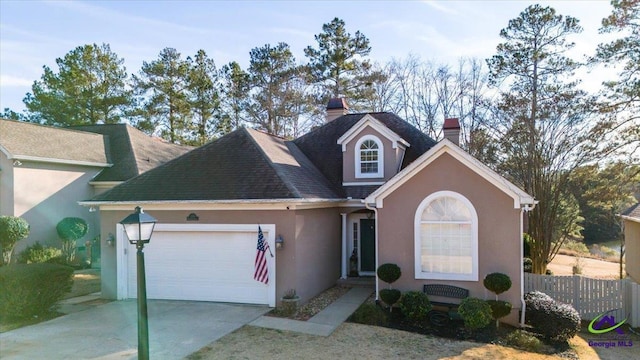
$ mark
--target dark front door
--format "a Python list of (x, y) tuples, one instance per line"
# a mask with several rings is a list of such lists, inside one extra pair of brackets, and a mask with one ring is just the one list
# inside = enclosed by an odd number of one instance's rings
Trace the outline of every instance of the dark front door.
[(360, 241), (361, 254), (360, 271), (365, 272), (375, 272), (375, 219), (360, 219), (361, 236)]

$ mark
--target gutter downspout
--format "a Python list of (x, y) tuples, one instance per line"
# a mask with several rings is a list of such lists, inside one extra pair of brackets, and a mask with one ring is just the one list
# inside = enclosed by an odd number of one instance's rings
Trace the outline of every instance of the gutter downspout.
[(521, 284), (520, 282), (521, 309), (520, 326), (523, 327), (525, 326), (525, 320), (526, 304), (524, 298), (524, 269), (522, 264), (524, 255), (524, 237), (523, 239), (524, 229), (523, 225), (524, 219), (524, 213), (532, 211), (535, 207), (538, 202), (534, 200), (533, 204), (526, 204), (521, 207), (520, 222), (520, 247), (521, 261), (520, 268)]
[(523, 241), (524, 243), (524, 232), (523, 234), (524, 229), (523, 225), (524, 219), (524, 215), (526, 206), (521, 208), (520, 217), (520, 253), (521, 257), (520, 264), (520, 296), (521, 306), (520, 327), (523, 328), (525, 324), (525, 316), (526, 306), (524, 298), (524, 270), (523, 266), (524, 248)]
[[(370, 207), (368, 203), (364, 202), (364, 200), (363, 200), (366, 209), (371, 210), (374, 212), (375, 225), (375, 269), (377, 269), (379, 260), (378, 259), (379, 254), (378, 241), (378, 223), (379, 225), (377, 208), (373, 207), (374, 208)], [(379, 289), (379, 280), (377, 275), (377, 271), (376, 270), (375, 287), (375, 297), (376, 301), (380, 299), (378, 297)]]
[(341, 255), (342, 259), (341, 260), (341, 279), (347, 279), (347, 213), (341, 213), (342, 232), (341, 235)]

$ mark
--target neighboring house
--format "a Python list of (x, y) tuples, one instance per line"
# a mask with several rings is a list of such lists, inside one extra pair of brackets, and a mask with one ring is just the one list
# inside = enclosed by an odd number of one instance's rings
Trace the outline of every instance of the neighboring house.
[(621, 217), (624, 222), (625, 250), (625, 268), (627, 273), (636, 283), (640, 283), (640, 203), (637, 203), (621, 213)]
[(0, 215), (20, 216), (30, 224), (30, 233), (27, 239), (21, 241), (16, 245), (15, 254), (37, 241), (43, 244), (56, 244), (58, 239), (55, 227), (64, 217), (77, 217), (85, 219), (89, 225), (90, 230), (83, 240), (89, 240), (99, 234), (99, 218), (97, 213), (78, 205), (78, 201), (93, 197), (97, 194), (186, 152), (192, 148), (164, 143), (148, 136), (126, 124), (108, 125), (99, 125), (71, 128), (58, 128), (23, 122), (0, 119)]
[[(514, 287), (500, 297), (513, 303), (514, 309), (509, 321), (515, 324), (522, 302), (522, 212), (535, 206), (534, 199), (456, 146), (460, 129), (457, 120), (446, 120), (444, 133), (449, 139), (436, 142), (394, 114), (382, 113), (347, 114), (343, 100), (335, 99), (329, 103), (326, 124), (293, 141), (249, 129), (240, 129), (130, 180), (81, 204), (100, 207), (102, 237), (114, 236), (117, 240), (113, 246), (102, 245), (102, 293), (104, 297), (122, 299), (136, 296), (136, 268), (134, 252), (119, 223), (139, 205), (158, 220), (151, 242), (145, 246), (148, 298), (236, 302), (274, 305), (288, 289), (295, 289), (303, 302), (330, 287), (353, 270), (362, 276), (374, 276), (378, 265), (389, 262), (399, 264), (404, 275), (393, 286), (401, 290), (421, 290), (424, 283), (454, 284), (470, 290), (471, 296), (493, 298), (482, 286), (482, 278), (490, 272), (503, 272), (511, 277)], [(274, 256), (268, 256), (270, 279), (267, 285), (253, 279), (257, 234), (260, 225)]]

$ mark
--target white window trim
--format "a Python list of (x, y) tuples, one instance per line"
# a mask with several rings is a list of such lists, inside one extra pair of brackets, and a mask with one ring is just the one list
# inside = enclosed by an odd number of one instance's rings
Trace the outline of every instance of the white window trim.
[[(476, 211), (473, 205), (467, 198), (460, 194), (452, 191), (440, 191), (432, 194), (425, 198), (419, 205), (416, 211), (414, 221), (414, 251), (415, 279), (446, 280), (478, 281), (478, 219)], [(464, 203), (468, 208), (471, 213), (472, 219), (472, 270), (471, 274), (455, 274), (422, 272), (421, 255), (421, 222), (422, 214), (427, 205), (436, 199), (441, 197), (452, 197)]]
[[(384, 178), (384, 147), (382, 141), (377, 137), (373, 135), (365, 135), (356, 142), (354, 150), (355, 154), (355, 178)], [(377, 144), (378, 148), (378, 171), (375, 173), (361, 173), (361, 153), (360, 148), (363, 142), (368, 140), (372, 140)]]

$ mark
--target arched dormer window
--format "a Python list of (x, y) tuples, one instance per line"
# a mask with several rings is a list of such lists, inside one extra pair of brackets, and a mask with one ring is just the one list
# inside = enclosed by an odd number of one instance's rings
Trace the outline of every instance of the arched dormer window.
[(478, 281), (478, 225), (477, 214), (471, 202), (461, 194), (450, 191), (441, 191), (432, 194), (423, 200), (418, 207), (415, 216), (415, 278), (422, 279), (457, 280)]
[(359, 139), (355, 148), (355, 174), (356, 178), (380, 178), (384, 177), (384, 166), (383, 162), (384, 154), (382, 141), (375, 136), (371, 135), (367, 135)]

